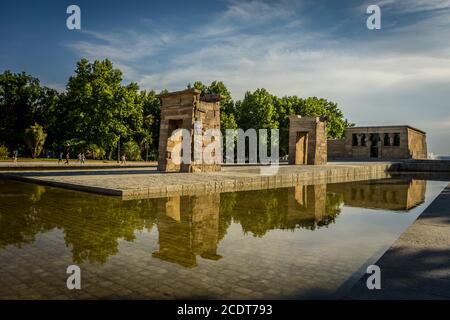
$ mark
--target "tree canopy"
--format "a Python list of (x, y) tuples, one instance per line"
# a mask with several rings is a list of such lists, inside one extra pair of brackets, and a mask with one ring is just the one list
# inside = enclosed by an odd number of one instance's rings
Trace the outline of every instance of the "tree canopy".
[[(117, 157), (117, 148), (122, 146), (121, 152), (133, 153), (133, 158), (156, 159), (158, 147), (160, 115), (160, 101), (155, 90), (141, 91), (137, 83), (124, 84), (122, 73), (109, 59), (91, 62), (85, 58), (77, 62), (73, 75), (69, 78), (65, 91), (61, 92), (41, 85), (39, 79), (25, 73), (14, 73), (7, 71), (0, 75), (0, 144), (5, 146), (10, 150), (20, 149), (22, 155), (36, 155), (36, 145), (30, 142), (30, 136), (34, 129), (39, 128), (39, 135), (46, 137), (43, 147), (44, 152), (86, 152), (88, 156), (112, 159)], [(250, 128), (261, 129), (280, 129), (281, 155), (287, 153), (289, 121), (288, 116), (294, 114), (305, 116), (326, 116), (328, 134), (329, 138), (342, 138), (346, 127), (351, 126), (336, 103), (325, 99), (316, 97), (302, 98), (295, 96), (277, 97), (263, 88), (247, 92), (242, 100), (234, 101), (230, 91), (222, 81), (214, 81), (207, 85), (197, 81), (187, 87), (200, 89), (202, 95), (221, 94), (221, 130), (241, 128), (245, 130)]]

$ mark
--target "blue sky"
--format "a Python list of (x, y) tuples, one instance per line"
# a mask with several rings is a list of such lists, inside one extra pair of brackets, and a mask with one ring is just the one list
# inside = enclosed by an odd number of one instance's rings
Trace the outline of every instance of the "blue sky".
[[(137, 82), (144, 89), (160, 89), (178, 90), (199, 79), (206, 83), (217, 79), (225, 82), (235, 99), (241, 99), (246, 91), (262, 87), (277, 95), (319, 96), (338, 102), (347, 117), (358, 125), (408, 124), (428, 131), (429, 152), (450, 154), (450, 0), (314, 1), (310, 0), (260, 1), (170, 1), (80, 1), (29, 1), (17, 0), (0, 2), (0, 72), (9, 69), (15, 72), (25, 71), (41, 79), (43, 84), (62, 90), (73, 71), (76, 61), (83, 57), (94, 59), (110, 58), (123, 72), (125, 82)], [(82, 15), (82, 30), (72, 32), (66, 28), (66, 7), (71, 4), (80, 5)], [(379, 4), (382, 11), (382, 30), (371, 31), (366, 28), (366, 9), (369, 4)]]

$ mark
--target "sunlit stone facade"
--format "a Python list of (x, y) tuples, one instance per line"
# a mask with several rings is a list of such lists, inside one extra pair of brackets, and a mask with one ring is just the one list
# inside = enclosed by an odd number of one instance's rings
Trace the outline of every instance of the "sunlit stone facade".
[[(195, 133), (200, 136), (207, 130), (212, 129), (216, 129), (220, 130), (220, 95), (214, 95), (200, 96), (201, 91), (194, 89), (188, 89), (183, 91), (173, 92), (161, 95), (159, 95), (162, 103), (159, 144), (158, 170), (163, 171), (200, 172), (204, 172), (221, 171), (220, 160), (214, 155), (210, 155), (214, 163), (207, 164), (202, 161), (197, 162), (193, 159), (202, 159), (202, 155), (196, 157), (195, 152), (203, 152), (208, 143), (203, 139), (201, 140), (202, 146), (199, 148), (194, 148), (194, 130), (199, 130), (204, 131)], [(172, 135), (176, 129), (185, 129), (190, 132), (191, 142), (191, 163), (180, 163), (173, 160), (176, 156), (182, 157), (182, 152), (179, 148), (183, 139), (181, 134)], [(195, 127), (195, 123), (201, 123), (201, 129)], [(175, 152), (180, 153), (175, 156)]]
[(309, 165), (321, 165), (326, 164), (327, 160), (326, 124), (325, 119), (317, 117), (302, 117), (298, 115), (292, 115), (288, 117), (290, 121), (289, 134), (289, 164), (294, 165), (308, 164)]
[(427, 153), (426, 133), (418, 129), (408, 126), (376, 126), (372, 127), (353, 127), (346, 130), (344, 139), (338, 140), (328, 140), (328, 159), (359, 159), (363, 160), (370, 159), (374, 160), (378, 159), (383, 160), (408, 159), (427, 159)]

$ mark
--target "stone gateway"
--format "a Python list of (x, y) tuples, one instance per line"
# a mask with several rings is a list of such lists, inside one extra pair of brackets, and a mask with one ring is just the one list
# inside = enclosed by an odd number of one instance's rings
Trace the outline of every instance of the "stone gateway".
[(289, 164), (294, 165), (300, 165), (304, 164), (313, 165), (323, 165), (327, 163), (327, 144), (326, 123), (324, 118), (314, 117), (303, 117), (296, 115), (288, 116), (290, 121), (289, 134)]
[[(183, 150), (177, 149), (181, 144), (183, 138), (182, 134), (173, 134), (176, 129), (184, 129), (190, 132), (190, 136), (194, 137), (195, 124), (201, 123), (201, 130), (205, 131), (211, 129), (215, 129), (220, 130), (220, 95), (211, 95), (201, 96), (199, 90), (195, 89), (188, 89), (186, 90), (159, 95), (162, 103), (158, 156), (158, 170), (168, 172), (212, 172), (221, 170), (220, 159), (212, 155), (213, 163), (195, 162), (195, 154), (191, 152), (191, 163), (177, 163), (172, 160), (176, 157), (182, 157)], [(209, 142), (202, 140), (203, 147), (199, 151), (203, 151)], [(191, 150), (197, 150), (194, 147), (194, 139), (191, 139), (192, 143)]]

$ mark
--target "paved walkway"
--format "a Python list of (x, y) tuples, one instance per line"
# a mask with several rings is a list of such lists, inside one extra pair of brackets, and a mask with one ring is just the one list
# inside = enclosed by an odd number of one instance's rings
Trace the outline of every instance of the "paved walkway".
[(205, 173), (162, 173), (153, 168), (77, 170), (52, 171), (48, 170), (36, 171), (20, 171), (0, 172), (0, 176), (42, 184), (104, 194), (120, 196), (125, 199), (160, 197), (179, 195), (200, 195), (206, 193), (263, 189), (292, 186), (299, 184), (304, 184), (342, 182), (384, 178), (389, 176), (387, 171), (392, 167), (392, 163), (356, 163), (334, 164), (319, 166), (280, 166), (278, 172), (274, 175), (267, 176), (262, 174), (260, 166), (241, 166), (223, 167), (221, 172)]
[(353, 287), (346, 297), (352, 299), (450, 299), (450, 184), (445, 189), (393, 245), (376, 263), (381, 269), (381, 290), (368, 290), (366, 286), (367, 275), (363, 276)]
[(125, 167), (130, 168), (136, 168), (154, 166), (158, 164), (155, 162), (134, 161), (130, 161), (125, 165), (121, 165), (114, 161), (92, 161), (88, 160), (84, 165), (80, 165), (80, 163), (75, 160), (71, 160), (68, 165), (62, 164), (58, 164), (57, 160), (29, 161), (20, 161), (16, 164), (11, 161), (0, 161), (0, 171), (34, 170), (63, 170), (86, 169), (111, 168), (121, 168)]

